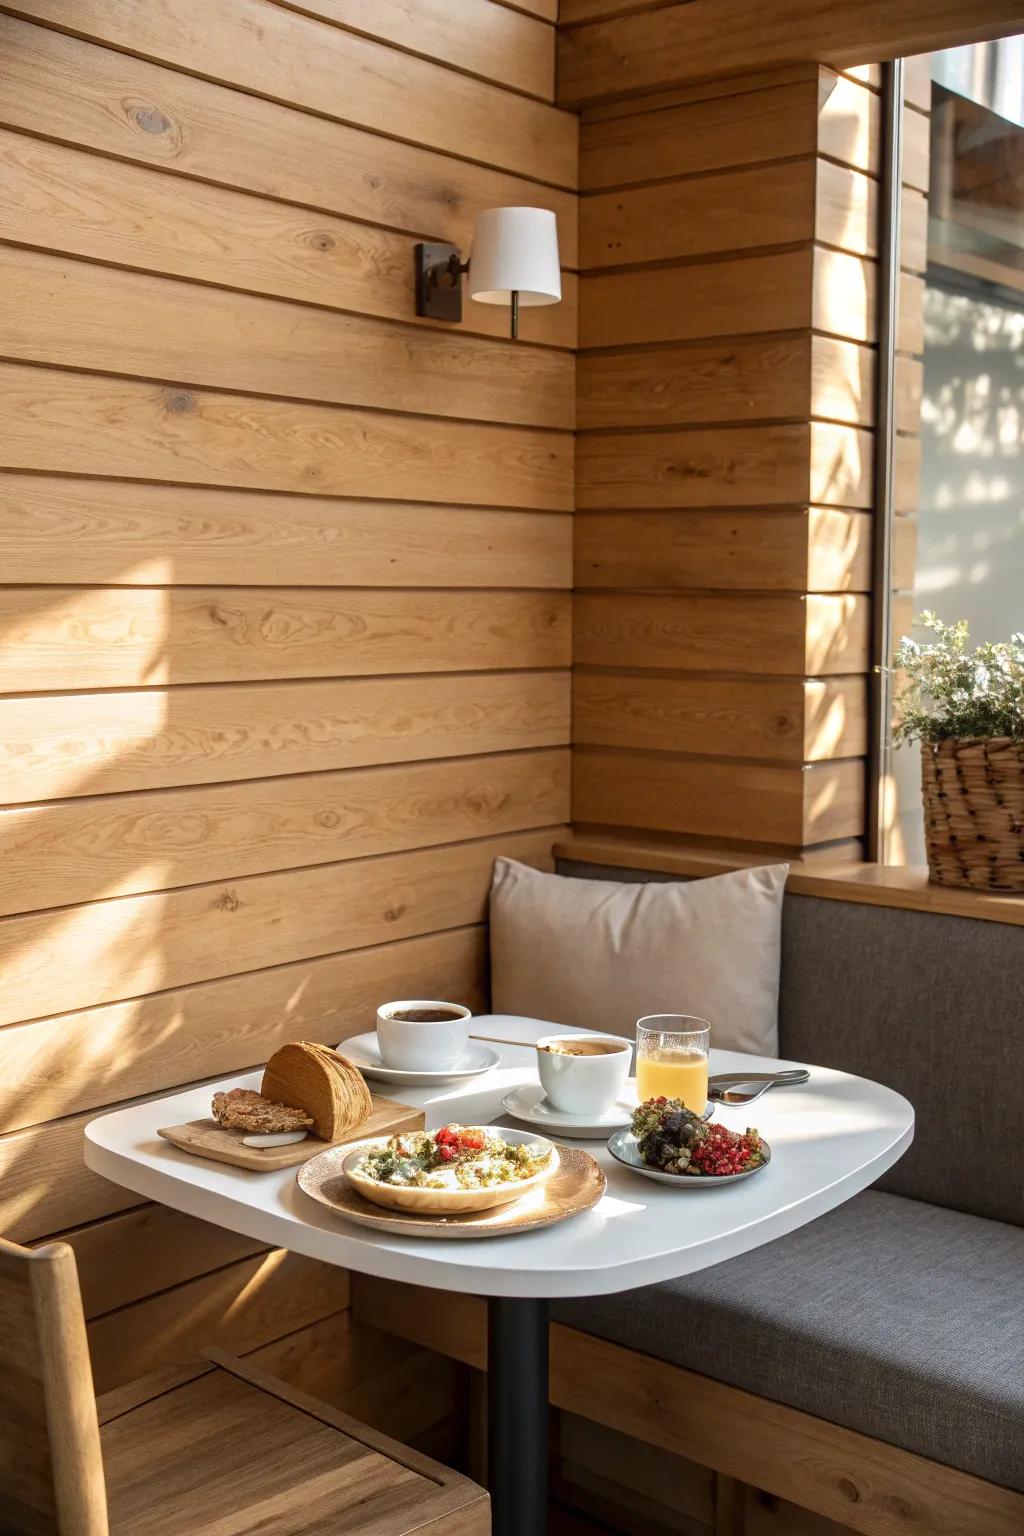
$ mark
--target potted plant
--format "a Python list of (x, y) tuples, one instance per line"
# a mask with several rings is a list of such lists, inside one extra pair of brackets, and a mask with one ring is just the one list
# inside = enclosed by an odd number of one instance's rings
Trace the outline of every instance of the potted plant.
[(987, 643), (968, 651), (968, 622), (947, 625), (928, 610), (914, 619), (915, 626), (930, 631), (933, 638), (924, 644), (904, 636), (892, 662), (901, 677), (894, 739), (898, 742), (920, 741), (926, 846), (931, 881), (992, 891), (1024, 892), (1024, 633), (1014, 633), (1007, 642)]

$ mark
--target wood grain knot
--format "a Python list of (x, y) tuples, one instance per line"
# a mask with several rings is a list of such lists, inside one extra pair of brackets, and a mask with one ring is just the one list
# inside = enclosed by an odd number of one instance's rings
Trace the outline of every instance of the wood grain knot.
[(145, 132), (152, 135), (159, 135), (167, 132), (171, 126), (171, 121), (157, 108), (149, 104), (142, 104), (135, 109), (133, 114), (136, 124)]
[(837, 1485), (839, 1491), (852, 1503), (858, 1503), (860, 1500), (860, 1492), (856, 1485), (849, 1478), (840, 1478)]
[(405, 904), (399, 904), (395, 906), (385, 909), (383, 914), (385, 922), (393, 923), (399, 920), (405, 912)]
[(313, 234), (311, 243), (316, 250), (326, 253), (335, 249), (336, 243), (335, 239), (325, 231), (320, 231)]
[(222, 893), (215, 903), (217, 909), (224, 911), (233, 912), (238, 910), (241, 906), (241, 902), (235, 890), (229, 890)]
[(196, 407), (195, 395), (187, 391), (171, 391), (166, 394), (165, 399), (166, 409), (173, 414), (188, 414), (194, 411)]

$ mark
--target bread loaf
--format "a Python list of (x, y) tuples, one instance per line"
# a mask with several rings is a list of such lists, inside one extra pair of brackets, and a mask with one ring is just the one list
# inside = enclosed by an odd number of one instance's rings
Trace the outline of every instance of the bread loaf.
[(335, 1143), (354, 1133), (371, 1116), (372, 1100), (363, 1078), (351, 1062), (328, 1047), (312, 1042), (293, 1042), (282, 1047), (270, 1058), (264, 1073), (261, 1090), (265, 1096), (303, 1109), (312, 1117), (314, 1134), (326, 1141)]

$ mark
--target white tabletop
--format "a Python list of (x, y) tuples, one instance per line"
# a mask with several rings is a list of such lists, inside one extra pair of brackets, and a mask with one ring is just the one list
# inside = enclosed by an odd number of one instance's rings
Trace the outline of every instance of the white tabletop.
[[(791, 1089), (773, 1089), (751, 1109), (716, 1108), (716, 1118), (736, 1130), (754, 1122), (773, 1150), (771, 1166), (755, 1178), (713, 1190), (678, 1191), (632, 1173), (612, 1160), (601, 1141), (583, 1143), (600, 1164), (609, 1182), (606, 1194), (593, 1209), (556, 1226), (516, 1236), (462, 1241), (406, 1239), (374, 1233), (333, 1216), (298, 1190), (295, 1169), (259, 1174), (197, 1158), (156, 1137), (157, 1127), (208, 1117), (213, 1090), (236, 1086), (259, 1087), (260, 1073), (251, 1073), (123, 1109), (94, 1120), (85, 1129), (85, 1161), (93, 1171), (138, 1194), (246, 1236), (363, 1273), (482, 1295), (555, 1298), (613, 1293), (698, 1271), (786, 1234), (838, 1206), (869, 1185), (896, 1161), (912, 1140), (914, 1116), (910, 1103), (889, 1088), (838, 1071), (812, 1066), (811, 1082)], [(428, 1130), (446, 1122), (487, 1123), (502, 1117), (501, 1100), (515, 1085), (536, 1081), (534, 1041), (555, 1026), (533, 1020), (493, 1014), (473, 1019), (473, 1033), (523, 1040), (523, 1046), (497, 1047), (501, 1063), (483, 1078), (443, 1089), (381, 1090), (425, 1110)], [(711, 1071), (768, 1070), (801, 1064), (713, 1050)]]

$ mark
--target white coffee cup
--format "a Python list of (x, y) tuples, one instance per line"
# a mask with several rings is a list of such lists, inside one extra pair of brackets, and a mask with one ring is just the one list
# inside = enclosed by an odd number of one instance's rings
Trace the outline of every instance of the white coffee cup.
[[(589, 1034), (575, 1037), (564, 1032), (542, 1037), (537, 1043), (538, 1072), (547, 1101), (554, 1108), (576, 1115), (599, 1114), (607, 1110), (622, 1096), (629, 1074), (632, 1058), (632, 1043), (618, 1036)], [(574, 1044), (598, 1043), (614, 1047), (610, 1052), (597, 1054), (566, 1054), (551, 1047), (561, 1045), (570, 1047)]]
[[(441, 1000), (414, 999), (389, 1002), (379, 1008), (377, 1014), (377, 1038), (382, 1061), (392, 1069), (420, 1072), (442, 1071), (454, 1068), (466, 1053), (471, 1012), (468, 1008)], [(442, 1013), (449, 1015), (443, 1018), (400, 1018), (401, 1014)]]

